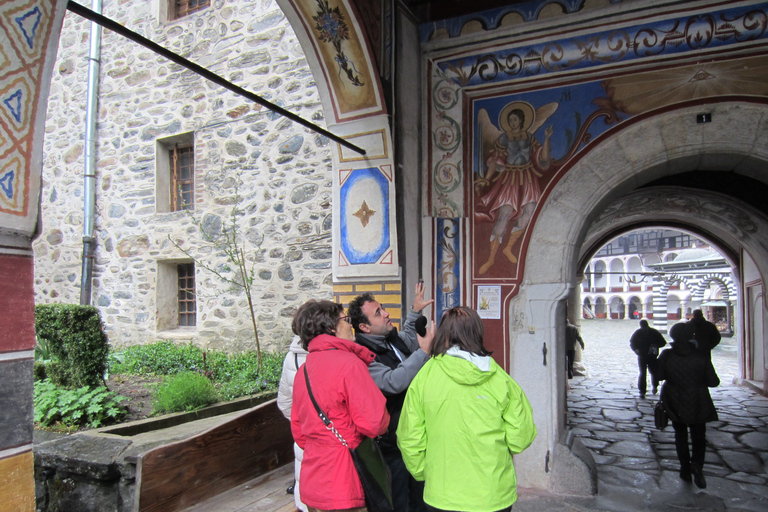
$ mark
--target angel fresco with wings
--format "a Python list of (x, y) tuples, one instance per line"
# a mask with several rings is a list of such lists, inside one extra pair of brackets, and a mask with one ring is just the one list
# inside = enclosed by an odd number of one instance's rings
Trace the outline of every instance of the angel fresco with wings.
[(486, 109), (481, 109), (478, 114), (478, 140), (481, 145), (474, 187), (478, 198), (475, 204), (475, 220), (495, 223), (490, 238), (490, 248), (489, 257), (479, 270), (480, 275), (486, 274), (494, 264), (508, 227), (513, 223), (502, 252), (512, 264), (517, 263), (517, 258), (511, 250), (530, 221), (541, 195), (538, 179), (549, 166), (551, 161), (550, 139), (553, 133), (551, 124), (544, 130), (544, 143), (539, 143), (534, 134), (557, 109), (558, 103), (549, 103), (535, 110), (528, 102), (514, 101), (505, 106), (499, 116), (499, 129), (494, 125)]

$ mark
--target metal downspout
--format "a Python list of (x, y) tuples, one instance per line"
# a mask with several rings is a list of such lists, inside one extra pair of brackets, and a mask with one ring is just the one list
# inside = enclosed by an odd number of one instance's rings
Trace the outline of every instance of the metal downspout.
[[(87, 84), (86, 125), (85, 134), (84, 199), (83, 211), (84, 215), (83, 239), (82, 271), (80, 305), (91, 305), (91, 300), (93, 265), (95, 254), (96, 240), (94, 234), (96, 191), (96, 157), (98, 89), (98, 83), (100, 71), (100, 63), (102, 28), (99, 24), (91, 21), (89, 57)], [(102, 0), (92, 0), (91, 10), (100, 14), (102, 10)]]

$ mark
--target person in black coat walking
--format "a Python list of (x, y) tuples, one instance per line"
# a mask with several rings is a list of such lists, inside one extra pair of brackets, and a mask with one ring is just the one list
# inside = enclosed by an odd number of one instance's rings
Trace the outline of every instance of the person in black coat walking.
[[(705, 488), (706, 482), (703, 473), (703, 468), (706, 446), (706, 422), (718, 421), (718, 415), (708, 388), (718, 386), (720, 382), (710, 359), (696, 350), (693, 342), (693, 332), (690, 325), (685, 323), (677, 323), (669, 330), (673, 341), (670, 349), (664, 350), (658, 358), (657, 367), (657, 377), (664, 382), (661, 392), (661, 399), (674, 428), (676, 449), (680, 464), (680, 478), (690, 483), (692, 474), (696, 487)], [(688, 433), (690, 429), (692, 452), (688, 448)]]
[(637, 356), (639, 369), (638, 386), (641, 399), (645, 398), (647, 387), (647, 372), (650, 372), (653, 388), (651, 393), (656, 394), (659, 380), (656, 375), (656, 368), (657, 358), (660, 348), (666, 345), (666, 341), (662, 334), (657, 330), (649, 326), (647, 320), (640, 320), (639, 324), (640, 328), (635, 331), (631, 337), (630, 342), (630, 347)]

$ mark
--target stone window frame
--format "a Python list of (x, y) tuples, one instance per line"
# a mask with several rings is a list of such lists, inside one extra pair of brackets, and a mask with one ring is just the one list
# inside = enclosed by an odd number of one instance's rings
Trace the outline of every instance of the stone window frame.
[(158, 2), (159, 20), (164, 23), (172, 22), (185, 19), (194, 14), (204, 11), (212, 6), (211, 0), (194, 0), (195, 5), (192, 9), (188, 8), (189, 0), (155, 0)]
[[(165, 333), (164, 337), (166, 336), (171, 338), (193, 334), (197, 332), (197, 275), (197, 267), (194, 261), (190, 259), (157, 260), (156, 305), (156, 329), (158, 333)], [(193, 325), (182, 325), (183, 312), (180, 304), (188, 304), (192, 301)], [(186, 286), (182, 288), (180, 269), (191, 265), (192, 269), (191, 275), (185, 274), (186, 279), (192, 279), (192, 286)], [(183, 292), (187, 292), (191, 289), (193, 295), (191, 299), (187, 296), (182, 296)]]
[[(188, 210), (194, 210), (194, 187), (195, 159), (194, 131), (156, 140), (156, 146), (155, 201), (157, 213), (167, 213)], [(191, 200), (184, 204), (185, 208), (177, 208), (174, 199), (175, 180), (174, 175), (174, 165), (172, 154), (175, 148), (191, 147), (192, 165)]]

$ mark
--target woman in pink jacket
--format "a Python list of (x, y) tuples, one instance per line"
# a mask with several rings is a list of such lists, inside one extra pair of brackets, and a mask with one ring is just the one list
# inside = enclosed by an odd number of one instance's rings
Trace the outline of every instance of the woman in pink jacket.
[(367, 349), (355, 343), (352, 327), (341, 305), (328, 301), (310, 301), (298, 308), (295, 321), (302, 344), (309, 353), (305, 364), (299, 369), (294, 382), (291, 427), (295, 442), (304, 450), (300, 476), (302, 489), (301, 498), (311, 511), (366, 511), (364, 493), (349, 451), (332, 432), (325, 427), (308, 395), (304, 371), (306, 367), (311, 388), (318, 405), (332, 421), (337, 430), (351, 448), (357, 447), (364, 437), (375, 437), (385, 432), (389, 422), (389, 415), (386, 409), (386, 400), (370, 376), (368, 368), (375, 355)]

